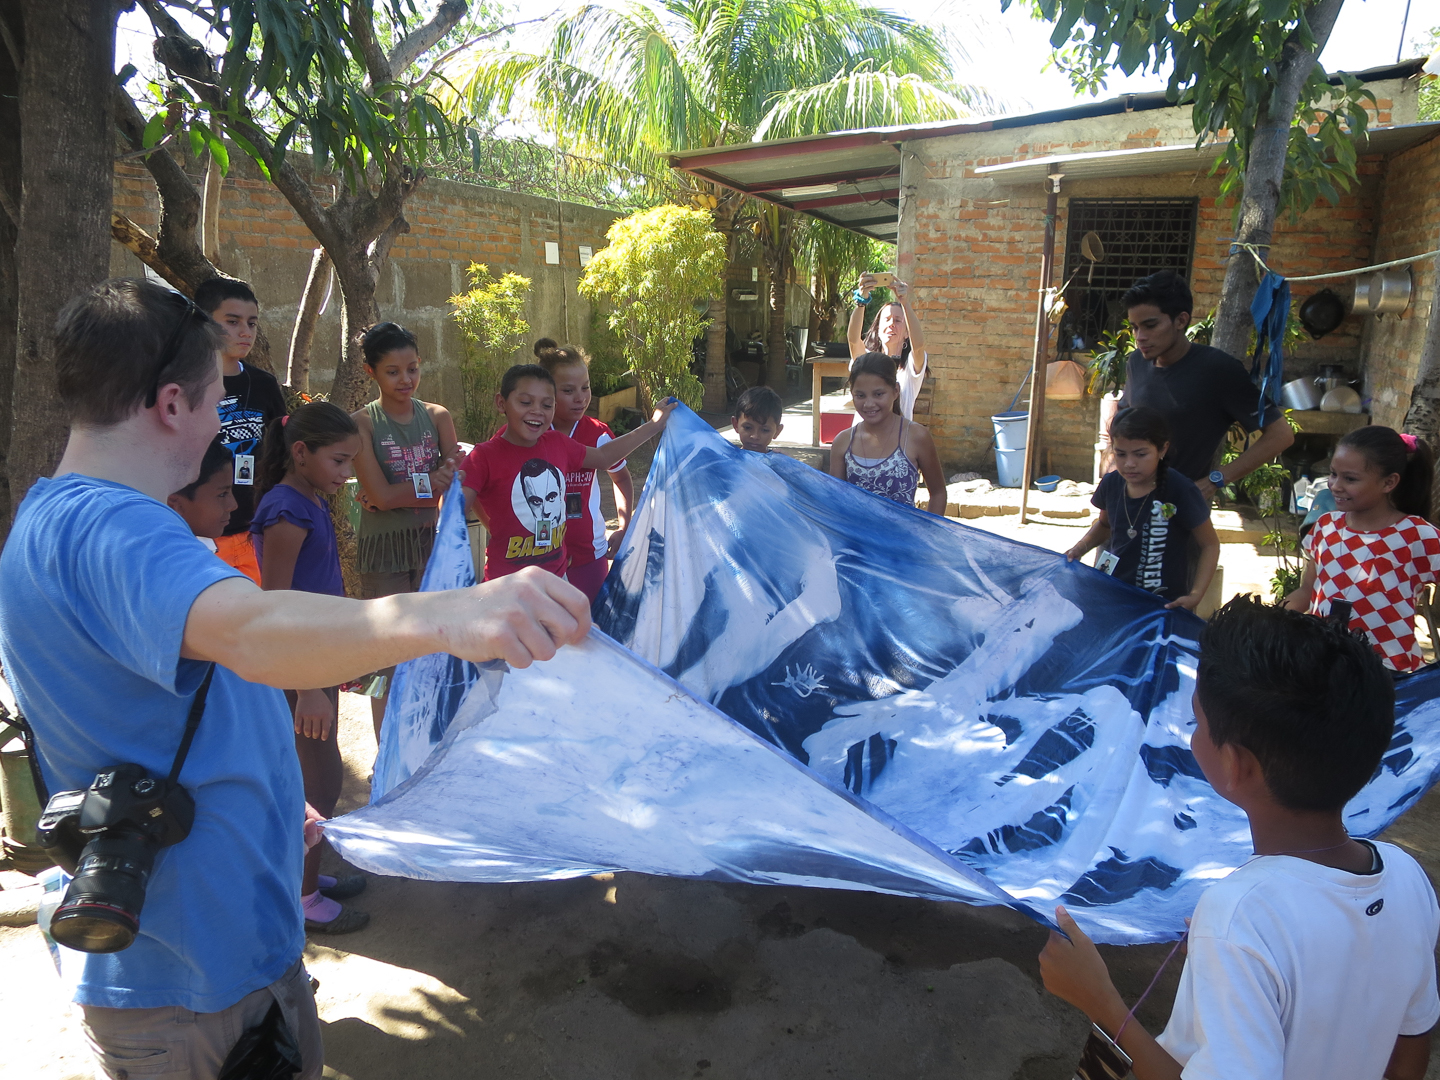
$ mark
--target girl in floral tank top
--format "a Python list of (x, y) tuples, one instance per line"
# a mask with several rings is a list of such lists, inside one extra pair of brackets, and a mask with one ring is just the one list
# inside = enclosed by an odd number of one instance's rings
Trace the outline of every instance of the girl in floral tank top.
[(927, 510), (943, 516), (946, 503), (945, 483), (936, 448), (926, 428), (903, 418), (897, 410), (900, 393), (895, 360), (881, 353), (866, 353), (852, 363), (849, 376), (852, 399), (860, 422), (841, 433), (834, 439), (830, 454), (830, 474), (883, 498), (913, 507), (919, 482), (923, 477), (927, 492)]

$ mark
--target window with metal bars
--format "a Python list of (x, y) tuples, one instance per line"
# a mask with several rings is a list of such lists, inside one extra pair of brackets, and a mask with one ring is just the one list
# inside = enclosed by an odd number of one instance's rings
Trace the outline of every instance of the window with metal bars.
[[(1161, 270), (1173, 270), (1189, 280), (1194, 250), (1198, 199), (1186, 199), (1071, 199), (1068, 204), (1064, 281), (1071, 282), (1065, 294), (1067, 309), (1061, 321), (1057, 353), (1064, 354), (1093, 348), (1101, 334), (1122, 327), (1126, 314), (1119, 304), (1122, 296), (1137, 280)], [(1090, 264), (1081, 254), (1081, 238), (1089, 231), (1097, 232), (1104, 246), (1104, 261)]]

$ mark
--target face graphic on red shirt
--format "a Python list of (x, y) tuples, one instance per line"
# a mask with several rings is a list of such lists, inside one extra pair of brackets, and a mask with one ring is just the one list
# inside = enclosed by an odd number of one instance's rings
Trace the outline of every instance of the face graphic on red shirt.
[(563, 475), (556, 466), (540, 458), (533, 458), (526, 462), (516, 477), (512, 487), (511, 502), (514, 514), (522, 525), (531, 529), (536, 548), (559, 544), (562, 538), (565, 519), (565, 484)]

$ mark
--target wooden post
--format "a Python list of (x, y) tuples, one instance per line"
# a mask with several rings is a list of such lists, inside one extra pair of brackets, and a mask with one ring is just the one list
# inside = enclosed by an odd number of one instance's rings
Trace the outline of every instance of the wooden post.
[(812, 365), (812, 445), (816, 447), (821, 446), (821, 389), (822, 384), (821, 365), (818, 358)]
[(1048, 333), (1047, 290), (1052, 280), (1059, 187), (1062, 174), (1055, 173), (1047, 177), (1047, 199), (1040, 279), (1038, 291), (1028, 426), (1021, 485), (1020, 523), (1025, 524), (1028, 508), (1028, 494), (1032, 480), (1037, 450), (1043, 429), (1047, 369), (1046, 364)]

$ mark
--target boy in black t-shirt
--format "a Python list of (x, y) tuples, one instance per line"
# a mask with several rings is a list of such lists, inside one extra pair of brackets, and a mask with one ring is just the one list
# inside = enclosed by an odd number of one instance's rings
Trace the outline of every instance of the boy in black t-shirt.
[[(1158, 411), (1167, 421), (1171, 435), (1170, 467), (1194, 481), (1205, 501), (1212, 499), (1217, 489), (1238, 480), (1281, 454), (1295, 438), (1280, 409), (1260, 402), (1260, 392), (1239, 360), (1211, 346), (1192, 344), (1186, 334), (1194, 307), (1191, 292), (1184, 279), (1172, 271), (1161, 271), (1137, 282), (1122, 297), (1138, 350), (1129, 356), (1121, 408), (1144, 406)], [(1227, 429), (1237, 422), (1248, 432), (1261, 431), (1261, 437), (1234, 461), (1221, 467), (1214, 460)]]
[(223, 355), (224, 393), (218, 407), (221, 421), (220, 439), (234, 457), (235, 466), (233, 492), (237, 506), (223, 535), (217, 539), (217, 553), (224, 562), (242, 571), (259, 584), (260, 574), (249, 532), (255, 504), (254, 491), (255, 457), (264, 432), (271, 422), (289, 411), (275, 375), (243, 362), (253, 348), (258, 324), (258, 301), (249, 285), (237, 279), (218, 277), (202, 283), (195, 292), (194, 302), (220, 325), (227, 339)]

